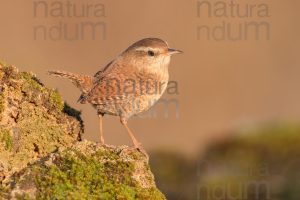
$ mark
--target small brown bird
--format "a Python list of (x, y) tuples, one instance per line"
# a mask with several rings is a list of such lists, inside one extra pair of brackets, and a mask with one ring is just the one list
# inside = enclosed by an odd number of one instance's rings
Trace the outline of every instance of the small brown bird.
[(49, 71), (50, 74), (69, 79), (80, 89), (82, 93), (78, 101), (81, 103), (90, 103), (97, 111), (100, 123), (100, 140), (101, 144), (105, 145), (102, 128), (102, 119), (105, 114), (119, 116), (122, 124), (124, 125), (136, 148), (140, 148), (140, 144), (134, 136), (127, 124), (127, 120), (132, 116), (147, 110), (157, 102), (164, 92), (167, 87), (169, 77), (168, 68), (170, 61), (171, 55), (183, 52), (177, 50), (171, 49), (165, 41), (157, 38), (146, 38), (135, 43), (128, 48), (114, 60), (107, 65), (93, 76), (79, 75), (62, 71)]

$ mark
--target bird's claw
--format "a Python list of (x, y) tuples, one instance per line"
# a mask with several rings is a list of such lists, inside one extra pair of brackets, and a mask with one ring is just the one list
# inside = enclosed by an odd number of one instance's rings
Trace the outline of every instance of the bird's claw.
[(107, 148), (112, 147), (112, 146), (105, 143), (99, 142), (96, 144), (101, 147)]
[(133, 148), (137, 150), (147, 157), (148, 160), (149, 158), (149, 157), (147, 153), (144, 148), (143, 148), (141, 143), (136, 143), (138, 144), (135, 144)]

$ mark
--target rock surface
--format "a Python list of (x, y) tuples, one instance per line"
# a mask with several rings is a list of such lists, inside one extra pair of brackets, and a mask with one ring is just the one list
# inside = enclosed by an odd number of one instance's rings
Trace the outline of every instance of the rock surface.
[(148, 158), (143, 153), (125, 146), (119, 147), (108, 146), (103, 148), (92, 142), (81, 141), (83, 130), (83, 123), (80, 117), (80, 112), (73, 109), (64, 103), (57, 91), (46, 87), (31, 73), (19, 72), (17, 68), (0, 63), (0, 199), (128, 199), (165, 199), (164, 195), (157, 189), (148, 162)]

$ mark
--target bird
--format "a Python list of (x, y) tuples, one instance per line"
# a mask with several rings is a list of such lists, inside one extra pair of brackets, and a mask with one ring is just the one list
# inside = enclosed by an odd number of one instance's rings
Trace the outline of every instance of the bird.
[(127, 123), (129, 118), (149, 109), (161, 98), (167, 87), (169, 80), (169, 66), (172, 55), (183, 53), (182, 51), (170, 48), (167, 42), (158, 38), (146, 38), (138, 41), (131, 45), (124, 51), (93, 76), (76, 74), (64, 71), (56, 70), (49, 70), (48, 74), (68, 79), (82, 92), (77, 102), (82, 104), (89, 103), (97, 110), (97, 114), (99, 118), (99, 123), (100, 141), (101, 145), (106, 145), (103, 133), (103, 115), (109, 115), (118, 116), (122, 125), (125, 127), (133, 143), (134, 148), (141, 149), (141, 144), (136, 138)]

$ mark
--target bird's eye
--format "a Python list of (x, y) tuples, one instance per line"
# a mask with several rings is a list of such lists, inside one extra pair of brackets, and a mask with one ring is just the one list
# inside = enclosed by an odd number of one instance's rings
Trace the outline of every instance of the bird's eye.
[(149, 50), (148, 53), (149, 56), (153, 57), (155, 54), (153, 51)]

